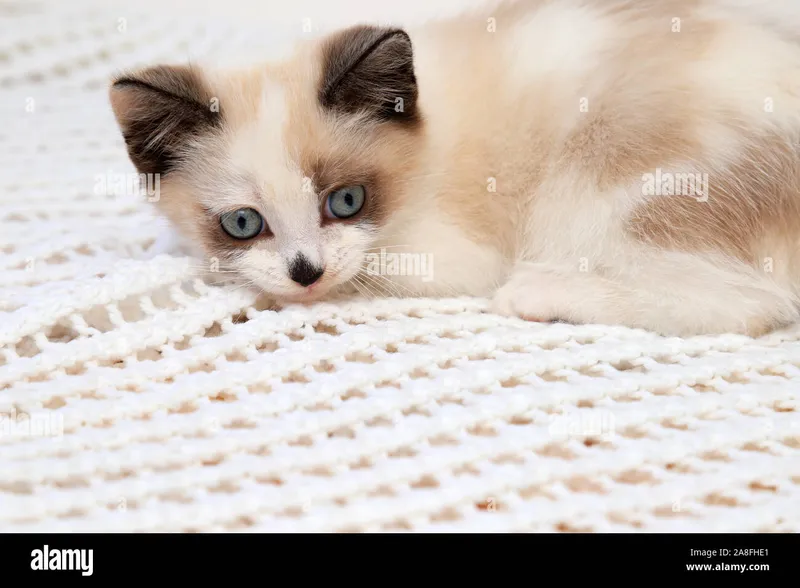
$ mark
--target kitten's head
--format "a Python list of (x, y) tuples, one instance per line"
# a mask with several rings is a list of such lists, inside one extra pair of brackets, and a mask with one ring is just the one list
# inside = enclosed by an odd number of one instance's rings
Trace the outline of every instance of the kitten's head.
[(410, 38), (400, 29), (358, 26), (300, 47), (290, 61), (234, 71), (184, 66), (157, 66), (117, 77), (110, 90), (111, 103), (131, 159), (140, 174), (159, 174), (158, 205), (175, 226), (223, 267), (282, 301), (314, 300), (353, 278), (362, 268), (365, 254), (376, 241), (390, 214), (400, 206), (404, 186), (415, 165), (422, 130)]

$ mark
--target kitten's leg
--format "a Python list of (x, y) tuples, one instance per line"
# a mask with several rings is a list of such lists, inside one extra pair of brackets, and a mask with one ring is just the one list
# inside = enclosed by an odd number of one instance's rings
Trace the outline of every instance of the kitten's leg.
[(795, 297), (755, 269), (725, 261), (715, 263), (693, 255), (661, 253), (620, 264), (618, 269), (606, 267), (583, 273), (577, 270), (575, 266), (519, 262), (507, 283), (497, 291), (493, 301), (493, 312), (544, 322), (560, 320), (572, 323), (619, 325), (650, 330), (666, 335), (687, 336), (708, 333), (738, 333), (756, 336), (796, 321), (800, 315)]

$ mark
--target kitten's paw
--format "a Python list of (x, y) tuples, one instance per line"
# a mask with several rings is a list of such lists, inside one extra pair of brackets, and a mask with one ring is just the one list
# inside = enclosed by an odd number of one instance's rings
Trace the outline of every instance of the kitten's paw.
[(535, 322), (564, 322), (558, 311), (559, 294), (553, 286), (547, 283), (546, 277), (541, 280), (532, 280), (530, 273), (514, 275), (507, 283), (496, 292), (490, 308), (493, 313), (505, 316), (514, 316)]

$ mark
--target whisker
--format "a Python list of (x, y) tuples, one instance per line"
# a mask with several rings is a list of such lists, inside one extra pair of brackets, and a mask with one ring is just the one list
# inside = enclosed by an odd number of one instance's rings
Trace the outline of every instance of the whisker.
[(246, 280), (246, 281), (234, 288), (229, 291), (234, 292), (238, 292), (244, 289), (251, 288), (254, 286), (260, 290), (257, 285), (255, 279)]
[(360, 295), (368, 299), (369, 298), (362, 289), (359, 285), (359, 281), (355, 279), (355, 276), (351, 281), (356, 290), (358, 291)]
[[(393, 297), (401, 298), (409, 296), (414, 296), (413, 292), (403, 285), (388, 278), (380, 274), (373, 274), (368, 272), (364, 272), (364, 268), (362, 268), (362, 276), (377, 288), (390, 292)], [(407, 291), (405, 296), (401, 290), (401, 289)]]
[(402, 293), (397, 290), (391, 282), (381, 283), (374, 279), (374, 276), (369, 276), (368, 279), (365, 275), (363, 279), (369, 282), (372, 286), (381, 291), (384, 297), (395, 298), (403, 298)]
[(204, 272), (211, 273), (239, 273), (235, 268), (222, 267), (215, 270), (210, 269), (210, 264), (189, 264), (189, 269), (191, 270)]
[[(378, 274), (367, 274), (373, 284), (377, 287), (382, 287), (392, 293), (394, 297), (400, 298), (409, 297), (416, 297), (415, 293), (401, 283), (394, 281), (385, 276)], [(405, 290), (405, 296), (403, 293)]]
[(363, 279), (363, 276), (356, 274), (353, 278), (354, 281), (360, 283), (371, 295), (371, 301), (379, 297), (375, 293), (367, 284)]

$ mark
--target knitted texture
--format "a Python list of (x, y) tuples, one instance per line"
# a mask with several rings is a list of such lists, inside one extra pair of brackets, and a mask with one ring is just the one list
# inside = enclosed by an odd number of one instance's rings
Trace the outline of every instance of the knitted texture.
[[(154, 216), (152, 205), (117, 180), (133, 172), (107, 102), (107, 79), (117, 68), (185, 58), (229, 46), (255, 47), (303, 33), (301, 17), (322, 14), (309, 3), (273, 21), (252, 19), (235, 1), (220, 3), (221, 15), (131, 2), (0, 2), (0, 386), (0, 531), (634, 531), (800, 531), (800, 328), (794, 328), (756, 340), (739, 336), (668, 338), (618, 327), (532, 324), (487, 313), (487, 300), (365, 300), (270, 311), (248, 290), (213, 285), (196, 278), (197, 261), (157, 246), (166, 226)], [(328, 24), (371, 17), (367, 12), (331, 5)], [(394, 3), (411, 12), (423, 1)]]

